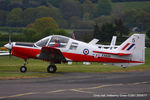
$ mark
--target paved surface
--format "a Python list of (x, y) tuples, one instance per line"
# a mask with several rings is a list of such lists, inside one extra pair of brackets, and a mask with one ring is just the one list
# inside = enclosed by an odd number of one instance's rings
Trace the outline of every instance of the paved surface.
[(0, 80), (0, 100), (52, 100), (101, 100), (99, 99), (112, 100), (116, 99), (119, 100), (150, 100), (150, 71), (140, 71), (138, 72), (125, 72), (105, 73), (102, 74), (98, 73), (60, 73), (60, 76), (51, 77), (45, 78), (27, 79), (7, 80)]

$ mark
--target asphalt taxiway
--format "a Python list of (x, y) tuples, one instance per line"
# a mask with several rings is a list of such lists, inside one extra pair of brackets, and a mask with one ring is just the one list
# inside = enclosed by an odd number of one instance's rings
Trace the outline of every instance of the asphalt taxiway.
[(124, 72), (104, 73), (58, 73), (61, 75), (57, 76), (50, 77), (44, 78), (25, 79), (7, 80), (0, 80), (0, 100), (81, 100), (79, 99), (86, 100), (95, 100), (106, 99), (111, 100), (109, 99), (116, 100), (135, 100), (133, 99), (140, 100), (150, 100), (150, 71), (135, 71), (133, 72)]

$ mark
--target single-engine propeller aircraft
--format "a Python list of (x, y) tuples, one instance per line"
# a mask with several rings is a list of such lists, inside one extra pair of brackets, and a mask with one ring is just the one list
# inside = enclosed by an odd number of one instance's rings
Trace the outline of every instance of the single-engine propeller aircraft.
[(70, 62), (68, 61), (75, 62), (101, 62), (107, 64), (124, 67), (139, 65), (144, 64), (145, 60), (145, 34), (133, 34), (133, 35), (120, 45), (115, 48), (114, 47), (114, 44), (112, 44), (113, 47), (111, 47), (107, 49), (103, 48), (97, 44), (95, 44), (99, 41), (97, 39), (93, 39), (91, 42), (87, 43), (63, 36), (59, 35), (54, 35), (46, 37), (42, 39), (35, 43), (28, 43), (14, 42), (10, 42), (4, 46), (8, 48), (13, 56), (19, 57), (24, 59), (24, 65), (20, 67), (20, 71), (22, 72), (26, 72), (27, 70), (27, 66), (26, 68), (27, 61), (29, 58), (45, 60), (50, 62), (50, 64), (47, 68), (47, 72), (51, 73), (55, 73), (57, 69), (55, 65), (55, 64), (59, 64), (62, 62)]

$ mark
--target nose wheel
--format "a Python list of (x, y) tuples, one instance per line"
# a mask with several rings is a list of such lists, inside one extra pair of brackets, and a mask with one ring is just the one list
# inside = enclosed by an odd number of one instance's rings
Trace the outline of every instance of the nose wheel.
[(57, 69), (55, 65), (49, 65), (47, 68), (47, 72), (50, 73), (55, 73)]

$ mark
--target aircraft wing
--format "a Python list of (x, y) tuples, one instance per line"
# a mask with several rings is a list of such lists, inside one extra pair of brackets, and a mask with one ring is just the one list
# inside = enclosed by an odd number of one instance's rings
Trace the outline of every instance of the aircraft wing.
[[(98, 47), (112, 47), (109, 45), (105, 45), (97, 44)], [(115, 45), (114, 47), (119, 47), (119, 45)]]
[(131, 53), (127, 53), (119, 52), (108, 52), (98, 51), (94, 51), (92, 52), (97, 53), (110, 54), (122, 56), (131, 55)]
[(52, 47), (44, 46), (46, 47), (42, 47), (39, 57), (41, 59), (51, 61), (55, 63), (67, 62), (66, 61), (66, 60), (62, 53), (59, 49)]
[(0, 56), (5, 56), (9, 55), (9, 52), (7, 51), (0, 51)]
[(5, 56), (9, 55), (9, 53), (0, 53), (0, 56)]

